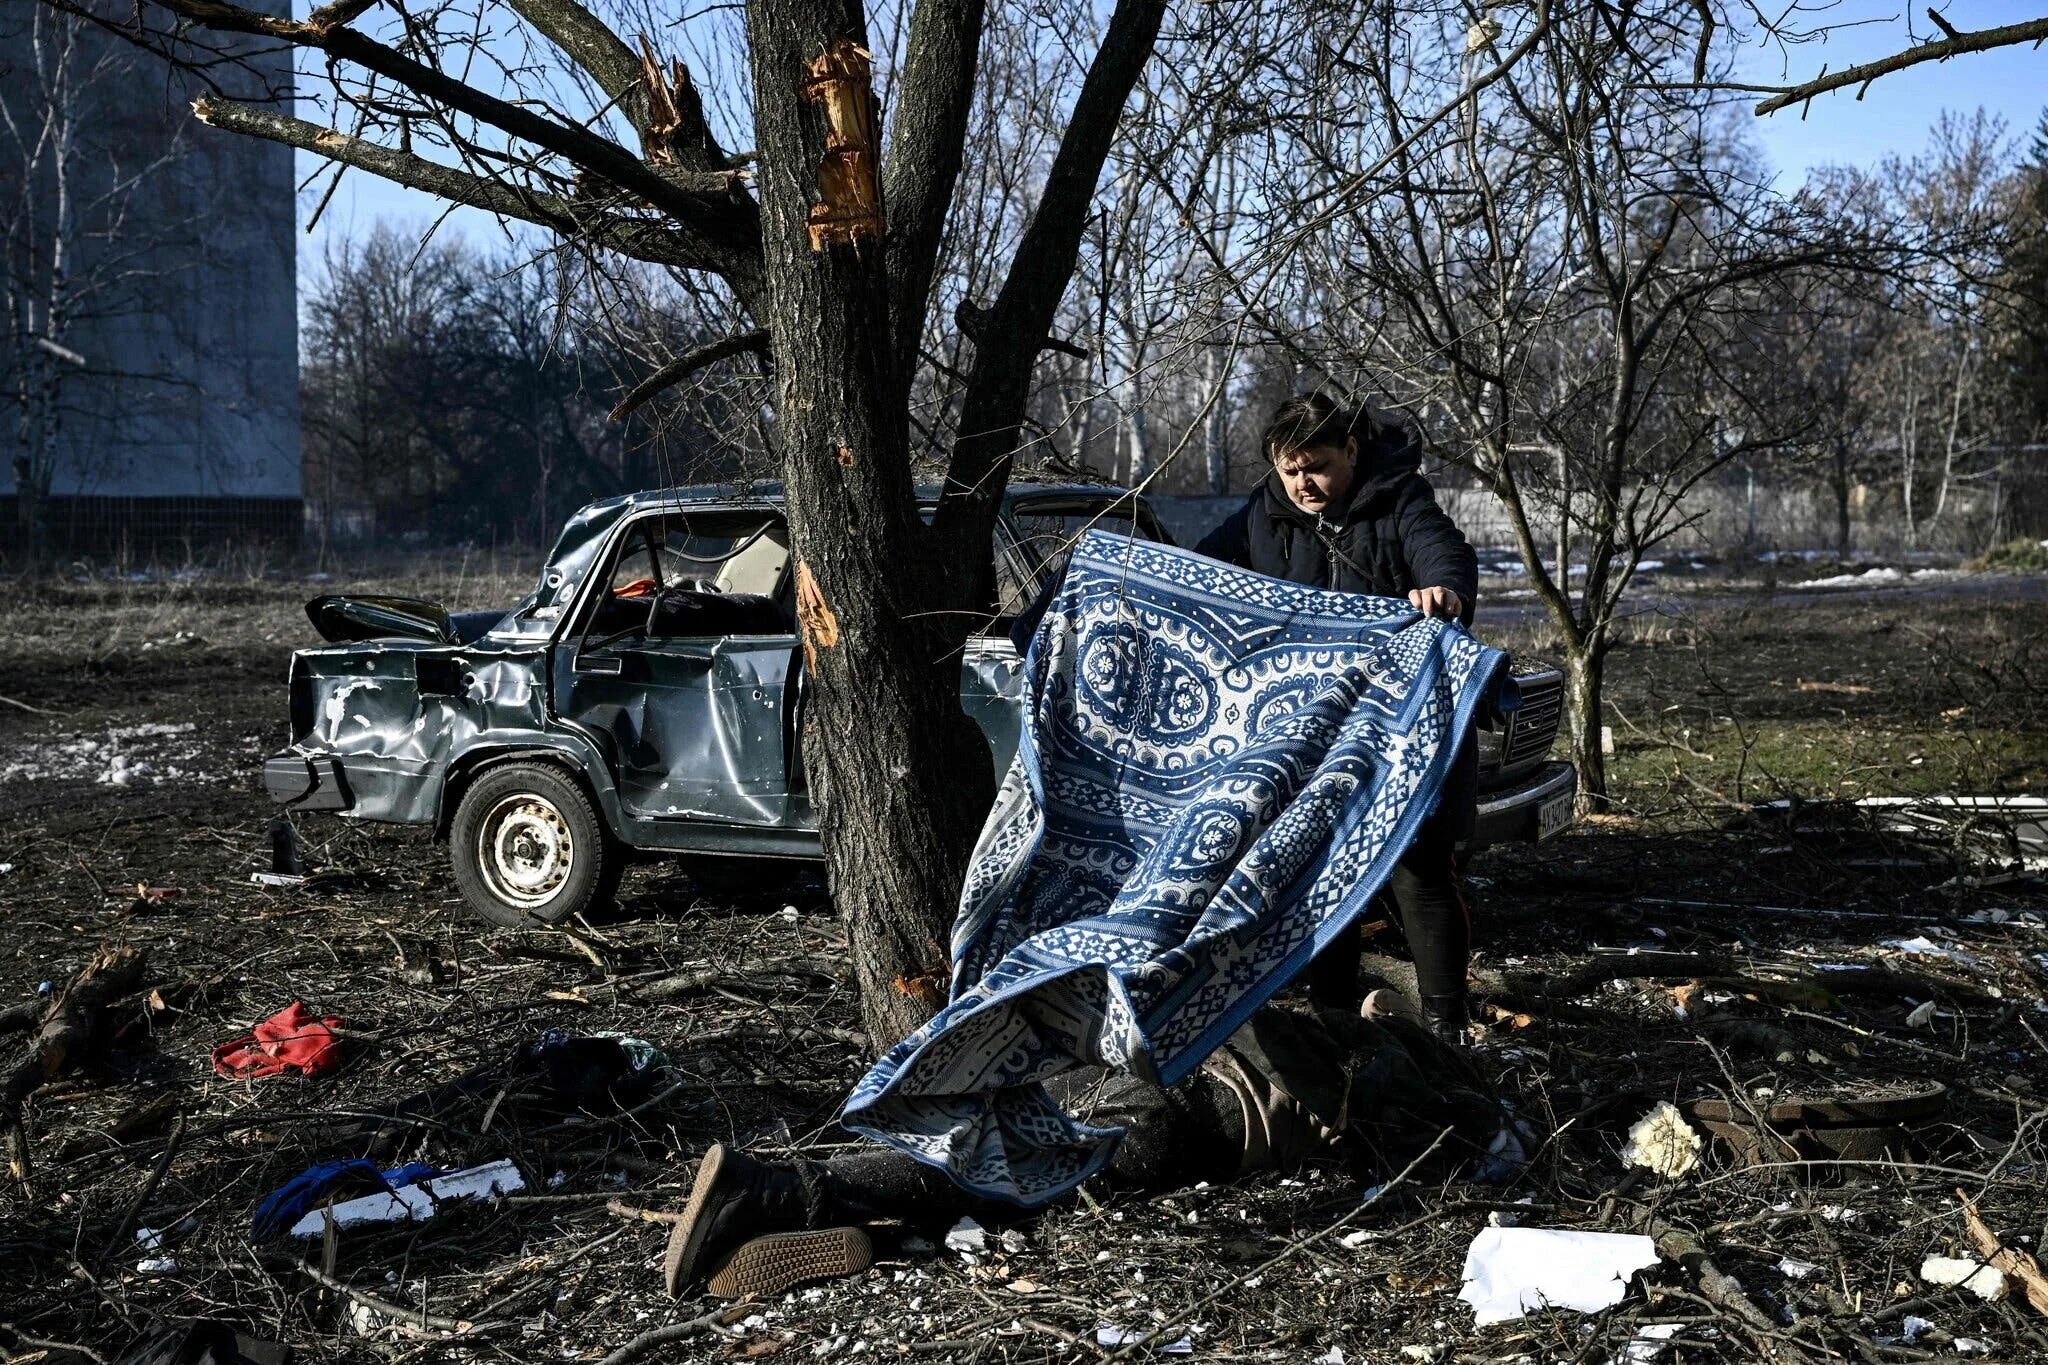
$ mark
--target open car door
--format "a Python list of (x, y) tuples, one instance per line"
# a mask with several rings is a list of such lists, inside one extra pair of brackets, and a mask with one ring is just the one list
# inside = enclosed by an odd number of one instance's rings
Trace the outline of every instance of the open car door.
[(792, 614), (791, 554), (782, 514), (772, 507), (644, 514), (628, 526), (609, 570), (558, 645), (552, 667), (558, 714), (609, 743), (622, 805), (636, 818), (785, 827), (797, 823), (786, 747), (788, 684), (798, 645)]

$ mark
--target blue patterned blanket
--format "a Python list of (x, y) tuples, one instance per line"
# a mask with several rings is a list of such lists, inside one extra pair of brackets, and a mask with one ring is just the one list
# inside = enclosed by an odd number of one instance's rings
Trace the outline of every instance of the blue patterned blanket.
[(943, 1168), (971, 1192), (1020, 1204), (1039, 1205), (1073, 1188), (1108, 1162), (1121, 1130), (1086, 1127), (1059, 1109), (1041, 1083), (1075, 1065), (1106, 1065), (1170, 1085), (1190, 1072), (1367, 906), (1433, 806), (1459, 743), (1496, 687), (1509, 692), (1504, 656), (1447, 623), (1419, 618), (1405, 601), (1306, 589), (1182, 551), (1098, 532), (1085, 534), (1026, 657), (1032, 700), (1017, 753), (972, 858), (954, 931), (950, 1004), (881, 1059), (856, 1087), (842, 1114), (843, 1125)]

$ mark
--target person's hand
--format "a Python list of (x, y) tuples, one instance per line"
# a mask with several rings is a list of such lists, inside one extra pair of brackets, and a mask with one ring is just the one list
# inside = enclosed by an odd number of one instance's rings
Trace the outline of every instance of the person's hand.
[(1408, 599), (1413, 607), (1423, 615), (1448, 620), (1457, 620), (1461, 616), (1464, 604), (1456, 592), (1441, 586), (1426, 587), (1408, 592)]

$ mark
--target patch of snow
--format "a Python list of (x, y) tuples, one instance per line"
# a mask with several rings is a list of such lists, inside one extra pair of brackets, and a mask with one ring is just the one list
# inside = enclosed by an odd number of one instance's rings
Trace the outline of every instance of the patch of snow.
[(1897, 569), (1881, 566), (1858, 573), (1844, 573), (1788, 585), (1792, 590), (1807, 590), (1846, 587), (1867, 587), (1894, 584), (1904, 581), (1907, 576)]
[(106, 729), (103, 735), (79, 733), (18, 749), (20, 757), (0, 766), (0, 781), (69, 780), (116, 786), (153, 785), (174, 780), (212, 781), (218, 779), (197, 769), (200, 754), (194, 723), (150, 724)]

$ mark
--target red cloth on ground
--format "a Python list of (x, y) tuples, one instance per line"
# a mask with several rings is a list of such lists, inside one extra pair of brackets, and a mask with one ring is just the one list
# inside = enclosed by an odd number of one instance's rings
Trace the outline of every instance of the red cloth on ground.
[(340, 1040), (335, 1031), (343, 1022), (335, 1017), (315, 1018), (301, 1002), (297, 1001), (255, 1026), (252, 1033), (217, 1046), (211, 1054), (215, 1071), (234, 1078), (253, 1078), (277, 1075), (292, 1069), (309, 1076), (331, 1069), (339, 1062)]

